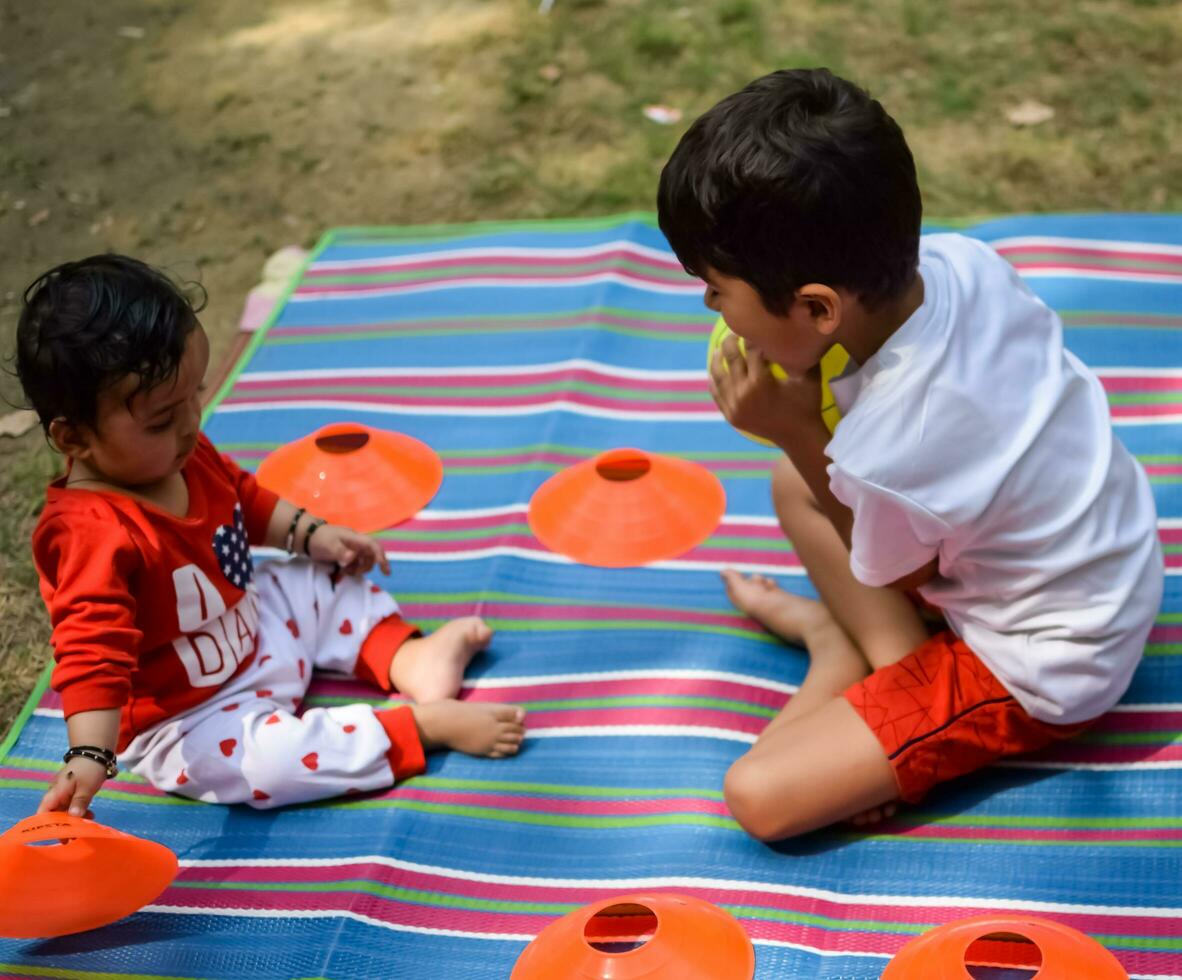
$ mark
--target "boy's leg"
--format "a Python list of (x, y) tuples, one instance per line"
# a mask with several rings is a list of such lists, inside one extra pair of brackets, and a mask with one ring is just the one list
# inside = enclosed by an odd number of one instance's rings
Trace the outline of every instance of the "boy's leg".
[(874, 809), (896, 799), (899, 792), (894, 772), (879, 741), (846, 699), (838, 696), (814, 710), (794, 718), (769, 732), (728, 770), (724, 786), (725, 799), (733, 815), (748, 833), (760, 840), (771, 841), (799, 835)]
[(804, 645), (810, 654), (809, 667), (803, 682), (784, 708), (776, 715), (760, 735), (761, 740), (783, 724), (824, 705), (866, 676), (870, 669), (864, 657), (822, 603), (786, 592), (768, 577), (759, 575), (744, 577), (731, 569), (722, 573), (728, 594), (735, 605), (761, 622), (770, 630), (790, 642)]

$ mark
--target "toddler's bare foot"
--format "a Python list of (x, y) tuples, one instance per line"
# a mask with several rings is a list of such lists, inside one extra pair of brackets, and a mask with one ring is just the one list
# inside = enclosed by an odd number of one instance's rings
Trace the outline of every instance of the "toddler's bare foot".
[(869, 827), (890, 819), (897, 811), (897, 803), (890, 802), (878, 807), (873, 807), (852, 817), (849, 822), (856, 827)]
[(476, 756), (499, 758), (516, 754), (523, 740), (525, 711), (520, 706), (483, 702), (465, 702), (448, 699), (411, 706), (425, 750), (451, 748)]
[(809, 633), (830, 623), (833, 619), (825, 606), (818, 601), (795, 595), (782, 589), (771, 578), (761, 575), (744, 576), (732, 569), (725, 569), (721, 573), (729, 598), (736, 607), (758, 621), (775, 634), (792, 643), (806, 643)]
[(417, 702), (423, 703), (455, 697), (459, 693), (465, 669), (476, 653), (485, 648), (493, 637), (493, 631), (480, 617), (471, 616), (449, 621), (430, 635), (408, 639), (398, 651), (391, 664), (390, 680), (396, 690)]

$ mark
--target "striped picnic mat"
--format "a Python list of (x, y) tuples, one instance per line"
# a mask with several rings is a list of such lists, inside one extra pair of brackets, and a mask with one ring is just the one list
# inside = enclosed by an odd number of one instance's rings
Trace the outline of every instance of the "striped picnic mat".
[[(395, 568), (385, 584), (424, 626), (478, 611), (499, 630), (491, 649), (473, 664), (465, 697), (517, 701), (530, 707), (530, 736), (520, 757), (501, 762), (435, 754), (427, 774), (380, 795), (266, 813), (184, 802), (123, 774), (103, 791), (95, 811), (105, 823), (167, 843), (181, 857), (181, 876), (154, 905), (121, 923), (83, 935), (39, 942), (0, 941), (0, 975), (15, 977), (298, 977), (505, 980), (525, 942), (555, 917), (598, 898), (643, 889), (669, 889), (705, 897), (736, 914), (756, 945), (757, 978), (873, 978), (906, 940), (940, 923), (989, 910), (1020, 910), (1052, 917), (1100, 938), (1136, 977), (1182, 977), (1182, 478), (1182, 218), (1163, 216), (1050, 216), (997, 220), (965, 229), (993, 244), (1063, 316), (1069, 345), (1100, 373), (1119, 433), (1152, 475), (1169, 566), (1165, 607), (1125, 703), (1077, 743), (961, 781), (867, 835), (842, 827), (772, 848), (748, 839), (727, 814), (720, 791), (723, 773), (794, 690), (807, 665), (803, 651), (779, 644), (728, 605), (716, 572), (725, 565), (768, 572), (801, 594), (812, 590), (772, 518), (766, 477), (774, 455), (732, 432), (712, 408), (704, 377), (704, 344), (713, 319), (647, 215), (577, 221), (334, 231), (326, 236), (272, 324), (255, 339), (206, 423), (211, 438), (249, 468), (275, 447), (330, 422), (356, 420), (423, 438), (444, 458), (445, 484), (426, 511), (382, 536)], [(603, 570), (577, 566), (542, 549), (524, 519), (531, 492), (557, 469), (620, 444), (678, 454), (711, 468), (727, 487), (728, 513), (716, 533), (690, 554), (641, 569)], [(0, 824), (31, 813), (61, 754), (64, 736), (57, 700), (41, 687), (0, 752)], [(315, 705), (380, 698), (352, 680), (322, 678), (310, 693)]]

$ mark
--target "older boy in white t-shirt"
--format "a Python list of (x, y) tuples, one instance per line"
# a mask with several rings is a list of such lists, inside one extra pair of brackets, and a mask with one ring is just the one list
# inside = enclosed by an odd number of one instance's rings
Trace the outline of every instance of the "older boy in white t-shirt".
[[(690, 127), (661, 176), (660, 225), (685, 266), (707, 282), (706, 301), (748, 345), (745, 356), (729, 341), (711, 365), (712, 392), (726, 418), (737, 427), (771, 439), (787, 453), (772, 479), (777, 514), (819, 592), (820, 602), (788, 594), (764, 577), (723, 573), (733, 602), (782, 636), (809, 648), (811, 666), (797, 694), (726, 776), (726, 799), (738, 821), (756, 838), (779, 839), (850, 817), (862, 823), (892, 812), (895, 800), (918, 801), (937, 783), (1075, 734), (1116, 703), (1129, 684), (1162, 598), (1163, 566), (1152, 496), (1145, 475), (1112, 432), (1104, 392), (1095, 377), (1063, 346), (1061, 323), (1002, 259), (981, 243), (954, 234), (919, 238), (921, 206), (912, 158), (897, 124), (865, 92), (823, 70), (774, 72), (721, 103)], [(819, 361), (838, 342), (851, 354), (851, 367), (832, 387), (844, 417), (832, 439), (820, 415)], [(778, 383), (766, 368), (774, 360), (790, 378)]]

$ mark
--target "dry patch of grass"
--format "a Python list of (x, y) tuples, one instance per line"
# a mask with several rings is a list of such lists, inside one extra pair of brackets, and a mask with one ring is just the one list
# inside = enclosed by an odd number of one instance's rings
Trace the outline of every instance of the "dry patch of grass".
[(48, 451), (39, 428), (18, 440), (0, 440), (0, 739), (8, 729), (49, 657), (47, 617), (37, 587), (37, 578), (29, 552), (29, 539), (43, 499), (45, 484), (56, 471), (57, 459)]

